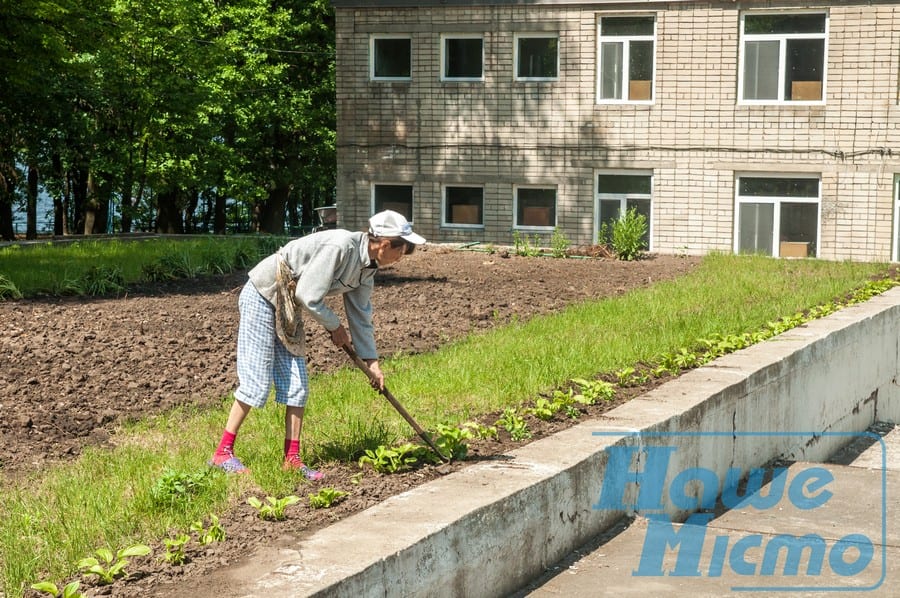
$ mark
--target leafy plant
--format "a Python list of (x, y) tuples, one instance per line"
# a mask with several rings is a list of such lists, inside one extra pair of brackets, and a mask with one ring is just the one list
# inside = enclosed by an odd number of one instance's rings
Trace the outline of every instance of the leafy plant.
[(471, 439), (473, 433), (467, 428), (443, 424), (436, 425), (437, 436), (433, 440), (435, 444), (443, 454), (454, 460), (463, 460), (467, 456), (468, 450), (468, 446), (466, 440)]
[(198, 542), (202, 545), (207, 545), (213, 542), (223, 542), (226, 538), (226, 534), (225, 530), (220, 523), (219, 518), (212, 513), (209, 517), (210, 521), (209, 527), (204, 528), (203, 521), (197, 521), (191, 524), (190, 530), (198, 534)]
[(279, 499), (271, 496), (266, 497), (267, 505), (254, 496), (247, 499), (248, 504), (257, 509), (260, 518), (265, 520), (280, 521), (286, 518), (285, 512), (287, 507), (300, 501), (299, 497), (294, 495), (290, 495)]
[(540, 241), (539, 237), (535, 234), (530, 244), (529, 239), (527, 235), (522, 234), (517, 230), (513, 232), (514, 248), (515, 254), (520, 256), (531, 257), (539, 256), (541, 254)]
[(360, 467), (369, 464), (377, 473), (394, 473), (409, 469), (418, 462), (426, 458), (426, 449), (421, 446), (407, 443), (402, 445), (391, 447), (380, 445), (374, 450), (368, 449), (358, 462)]
[(125, 289), (125, 282), (121, 267), (116, 266), (99, 265), (91, 267), (77, 278), (64, 280), (62, 287), (64, 292), (78, 295), (99, 296), (121, 291)]
[(166, 547), (166, 551), (163, 558), (167, 562), (173, 565), (181, 565), (185, 563), (187, 559), (185, 552), (185, 545), (189, 542), (190, 538), (188, 534), (181, 534), (175, 538), (167, 538), (163, 540)]
[(587, 405), (593, 405), (599, 400), (609, 401), (613, 399), (615, 395), (615, 389), (612, 384), (603, 380), (589, 380), (580, 378), (576, 378), (571, 380), (580, 387), (580, 393), (574, 395), (575, 401)]
[(21, 299), (23, 295), (15, 284), (4, 275), (0, 274), (0, 300), (9, 298), (16, 299)]
[(553, 257), (560, 258), (565, 258), (567, 255), (567, 251), (571, 243), (564, 233), (558, 228), (555, 227), (551, 238), (551, 253)]
[(633, 208), (628, 210), (620, 219), (615, 221), (612, 225), (611, 243), (614, 251), (619, 259), (627, 261), (637, 259), (645, 246), (643, 238), (647, 231), (647, 222), (645, 216), (639, 213)]
[(542, 420), (547, 420), (552, 419), (561, 406), (560, 403), (552, 402), (545, 398), (540, 398), (536, 400), (534, 407), (526, 409), (526, 413), (530, 414)]
[(31, 589), (48, 594), (51, 596), (61, 598), (83, 598), (84, 595), (78, 591), (80, 585), (80, 581), (72, 581), (65, 586), (60, 590), (53, 582), (41, 582), (30, 585)]
[(151, 490), (151, 497), (154, 504), (158, 506), (167, 506), (183, 502), (190, 502), (193, 498), (209, 489), (213, 470), (207, 469), (191, 473), (179, 471), (170, 468), (166, 468)]
[(462, 427), (469, 429), (476, 438), (483, 439), (498, 438), (498, 433), (497, 426), (495, 425), (490, 426), (476, 422), (471, 421), (463, 423)]
[(96, 575), (102, 584), (110, 584), (118, 577), (124, 575), (129, 558), (150, 554), (151, 548), (145, 545), (138, 544), (119, 550), (115, 554), (108, 548), (97, 549), (95, 553), (99, 559), (91, 556), (78, 561), (78, 568), (84, 571), (84, 575)]
[(505, 408), (502, 415), (497, 421), (497, 425), (502, 427), (509, 433), (512, 440), (517, 441), (526, 439), (532, 436), (531, 432), (528, 428), (527, 424), (518, 412), (516, 408)]
[(350, 493), (329, 487), (325, 487), (314, 494), (309, 494), (309, 501), (310, 507), (315, 509), (324, 508), (329, 508), (344, 499)]

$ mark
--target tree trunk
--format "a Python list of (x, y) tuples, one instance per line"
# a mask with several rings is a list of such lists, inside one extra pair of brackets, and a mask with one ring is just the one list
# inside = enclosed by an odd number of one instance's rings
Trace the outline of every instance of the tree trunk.
[(291, 189), (289, 185), (281, 185), (271, 190), (266, 201), (258, 206), (258, 216), (259, 232), (274, 234), (283, 234), (285, 225), (285, 208)]
[(188, 233), (195, 233), (196, 229), (195, 216), (197, 207), (199, 203), (199, 192), (195, 189), (188, 190), (188, 196), (187, 205), (184, 211), (184, 231)]
[(215, 203), (213, 225), (214, 232), (221, 235), (226, 234), (227, 230), (226, 205), (226, 197), (217, 190), (215, 193)]
[(163, 234), (179, 234), (183, 233), (182, 213), (179, 207), (178, 194), (178, 190), (168, 190), (157, 194), (157, 219), (156, 232)]
[(86, 169), (77, 169), (72, 172), (73, 180), (72, 189), (74, 226), (69, 231), (78, 234), (85, 231), (86, 219), (86, 206), (88, 199), (88, 173)]
[(26, 213), (26, 240), (33, 240), (37, 238), (37, 207), (38, 185), (38, 173), (37, 168), (33, 165), (29, 165), (27, 176)]

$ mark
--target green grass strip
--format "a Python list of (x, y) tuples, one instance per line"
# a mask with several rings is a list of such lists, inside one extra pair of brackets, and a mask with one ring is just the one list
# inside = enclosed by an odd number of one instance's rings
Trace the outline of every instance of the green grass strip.
[[(700, 338), (759, 330), (769, 322), (842, 297), (888, 269), (885, 264), (875, 264), (711, 255), (691, 274), (616, 298), (576, 305), (554, 314), (476, 334), (427, 355), (398, 355), (384, 363), (391, 391), (427, 430), (439, 423), (456, 423), (535, 399), (537, 394), (558, 387), (571, 379), (609, 372), (696, 344)], [(273, 404), (252, 413), (242, 429), (237, 449), (253, 476), (213, 476), (211, 485), (191, 500), (160, 508), (150, 498), (164, 471), (202, 472), (223, 428), (230, 399), (219, 408), (195, 413), (180, 411), (149, 419), (116, 434), (116, 450), (87, 449), (78, 460), (6, 485), (0, 511), (0, 563), (5, 596), (16, 598), (33, 582), (61, 581), (76, 574), (75, 563), (103, 545), (117, 550), (138, 542), (151, 544), (211, 513), (221, 513), (248, 491), (259, 497), (306, 493), (293, 477), (280, 471), (284, 412)], [(404, 420), (367, 385), (363, 373), (350, 368), (314, 377), (303, 433), (304, 452), (309, 463), (356, 458), (366, 449), (415, 435)]]

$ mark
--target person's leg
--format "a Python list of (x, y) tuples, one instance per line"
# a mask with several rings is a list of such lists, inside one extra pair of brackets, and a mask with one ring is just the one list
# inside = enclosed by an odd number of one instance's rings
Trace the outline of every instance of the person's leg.
[(274, 308), (260, 296), (253, 285), (248, 282), (242, 291), (239, 300), (240, 323), (238, 331), (237, 350), (237, 371), (239, 383), (220, 443), (210, 463), (232, 473), (247, 471), (246, 467), (234, 456), (234, 443), (241, 426), (251, 408), (264, 406), (271, 388), (275, 338), (274, 327)]
[(301, 459), (300, 444), (305, 404), (308, 396), (308, 376), (305, 357), (291, 355), (278, 340), (275, 344), (275, 356), (274, 379), (277, 402), (285, 405), (285, 432), (283, 469), (299, 471), (310, 480), (322, 479), (323, 474), (306, 466)]

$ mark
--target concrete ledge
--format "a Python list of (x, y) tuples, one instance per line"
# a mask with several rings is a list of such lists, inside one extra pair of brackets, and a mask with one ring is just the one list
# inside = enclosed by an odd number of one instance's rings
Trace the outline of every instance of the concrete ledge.
[[(893, 289), (880, 296), (699, 368), (635, 399), (596, 420), (589, 421), (511, 452), (506, 459), (479, 463), (395, 497), (314, 534), (291, 549), (264, 557), (271, 562), (270, 573), (248, 579), (246, 569), (235, 569), (232, 580), (235, 596), (503, 596), (521, 587), (547, 567), (610, 526), (625, 513), (592, 509), (601, 487), (607, 455), (605, 449), (614, 444), (643, 442), (628, 432), (664, 433), (705, 432), (705, 436), (683, 436), (673, 457), (676, 467), (704, 467), (722, 474), (730, 467), (753, 468), (779, 457), (810, 461), (822, 460), (848, 440), (821, 432), (861, 432), (877, 420), (896, 421), (900, 418), (897, 377), (900, 360), (900, 289)], [(667, 502), (665, 509), (677, 518), (688, 515)], [(782, 432), (786, 435), (746, 436), (754, 432)]]

